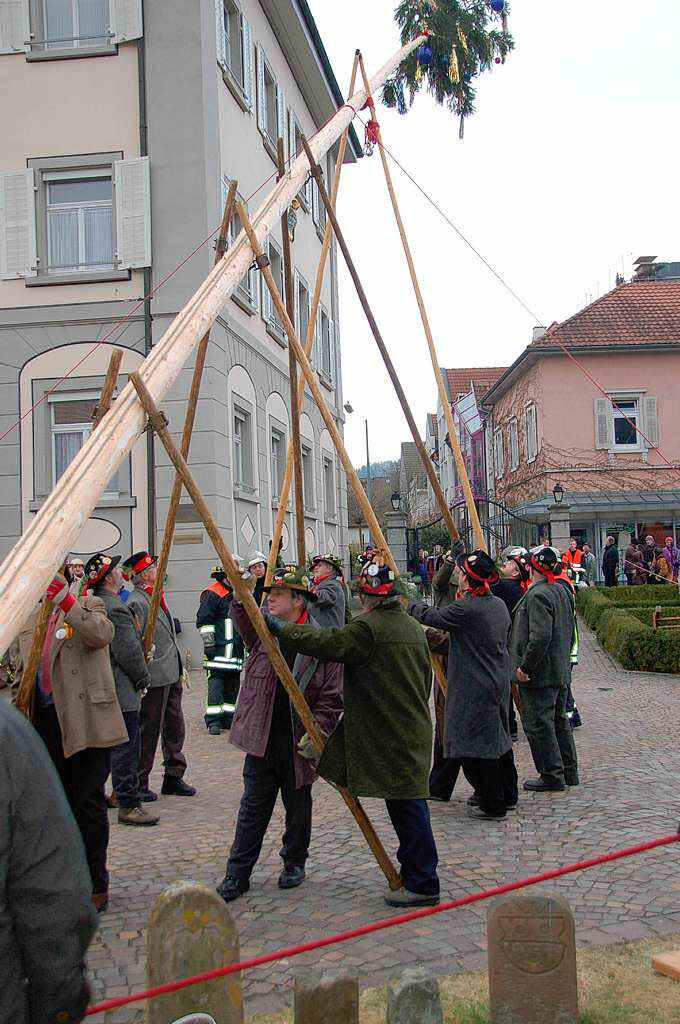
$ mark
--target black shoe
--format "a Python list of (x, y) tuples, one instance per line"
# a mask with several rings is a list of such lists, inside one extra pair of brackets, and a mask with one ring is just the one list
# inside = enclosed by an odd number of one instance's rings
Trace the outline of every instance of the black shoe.
[(542, 777), (537, 778), (539, 779), (525, 781), (523, 787), (526, 790), (534, 792), (563, 792), (566, 790), (566, 786), (551, 786), (547, 785)]
[(518, 732), (519, 731), (515, 730), (514, 731), (510, 731), (509, 735), (512, 742), (517, 742), (518, 740)]
[(426, 799), (429, 801), (438, 802), (449, 802), (450, 798), (445, 797), (433, 794), (429, 794)]
[(570, 722), (572, 730), (582, 727), (582, 721), (581, 717), (577, 708), (575, 708), (570, 718)]
[(478, 807), (480, 804), (480, 800), (477, 794), (473, 793), (466, 801), (468, 806), (474, 807)]
[(164, 795), (193, 796), (196, 792), (196, 788), (185, 783), (181, 778), (172, 777), (165, 775), (160, 792)]
[(208, 727), (208, 731), (210, 735), (217, 736), (222, 734), (223, 730), (219, 724), (213, 723)]
[(226, 902), (230, 902), (236, 899), (241, 895), (249, 891), (250, 886), (248, 878), (238, 878), (227, 875), (217, 887), (216, 891), (221, 898)]
[(566, 782), (567, 787), (571, 788), (579, 785), (579, 781), (577, 777), (574, 781), (571, 781), (567, 779), (565, 780)]
[(517, 808), (518, 804), (518, 800), (516, 799), (515, 798), (514, 802), (505, 802), (506, 810), (514, 810)]
[(143, 789), (139, 789), (138, 793), (138, 797), (141, 802), (152, 802), (158, 800), (158, 794), (147, 787)]
[(304, 867), (300, 865), (285, 866), (278, 879), (278, 887), (281, 889), (289, 889), (297, 887), (303, 882), (306, 877)]

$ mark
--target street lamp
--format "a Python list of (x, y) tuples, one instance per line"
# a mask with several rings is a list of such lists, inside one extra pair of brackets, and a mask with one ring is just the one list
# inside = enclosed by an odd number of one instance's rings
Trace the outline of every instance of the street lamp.
[(401, 497), (399, 492), (396, 491), (391, 494), (391, 502), (393, 510), (395, 513), (400, 511), (401, 501)]
[(554, 500), (557, 505), (561, 504), (563, 499), (564, 491), (562, 487), (558, 481), (553, 489), (553, 494)]

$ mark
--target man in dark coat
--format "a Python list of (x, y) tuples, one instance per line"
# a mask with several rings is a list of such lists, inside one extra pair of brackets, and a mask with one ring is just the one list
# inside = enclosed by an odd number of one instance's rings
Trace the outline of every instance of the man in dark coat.
[(524, 782), (524, 788), (536, 792), (564, 791), (566, 787), (578, 785), (578, 764), (573, 737), (566, 709), (567, 693), (571, 670), (571, 653), (574, 623), (573, 607), (567, 588), (556, 580), (562, 569), (559, 553), (552, 547), (544, 547), (531, 554), (533, 582), (515, 612), (511, 644), (511, 670), (521, 689), (524, 727), (540, 778)]
[[(235, 836), (227, 864), (225, 877), (216, 890), (227, 903), (249, 890), (249, 879), (259, 855), (279, 791), (285, 808), (285, 827), (281, 852), (284, 865), (278, 884), (281, 889), (295, 888), (304, 880), (312, 823), (312, 785), (317, 776), (305, 731), (293, 713), (287, 692), (279, 680), (264, 648), (242, 605), (234, 597), (230, 614), (249, 652), (229, 741), (246, 752), (243, 774), (244, 790), (239, 809)], [(328, 735), (333, 731), (342, 711), (340, 665), (296, 654), (292, 647), (281, 642), (282, 653), (323, 734)], [(316, 599), (310, 588), (310, 580), (303, 569), (291, 567), (276, 571), (272, 586), (268, 588), (270, 609), (283, 621), (309, 625), (312, 630), (319, 628), (309, 619), (308, 606)], [(255, 576), (245, 572), (243, 580), (254, 588)]]
[[(515, 610), (519, 602), (528, 588), (530, 579), (529, 553), (527, 549), (520, 547), (511, 547), (504, 552), (504, 561), (501, 578), (491, 588), (492, 593), (504, 602), (512, 619)], [(514, 742), (518, 737), (518, 726), (513, 696), (511, 692), (508, 711), (508, 717), (510, 737)]]
[(467, 808), (470, 816), (488, 820), (502, 819), (517, 803), (517, 777), (507, 725), (507, 712), (510, 690), (510, 673), (508, 647), (511, 620), (504, 603), (490, 592), (490, 585), (498, 579), (493, 560), (482, 550), (458, 557), (461, 580), (462, 598), (442, 609), (431, 608), (425, 604), (410, 605), (409, 611), (419, 622), (449, 632), (448, 684), (444, 746), (444, 756), (452, 762), (454, 786), (458, 770), (462, 766), (479, 799), (479, 805)]
[(118, 805), (118, 823), (134, 826), (151, 826), (158, 823), (160, 817), (142, 808), (139, 795), (140, 718), (141, 693), (149, 686), (149, 674), (141, 636), (132, 612), (118, 595), (123, 582), (123, 574), (118, 566), (119, 556), (111, 558), (98, 553), (88, 560), (85, 570), (90, 590), (103, 601), (107, 615), (114, 627), (114, 634), (109, 650), (118, 700), (128, 734), (127, 741), (111, 750), (111, 771), (114, 796)]
[(24, 717), (0, 699), (0, 1021), (13, 1024), (52, 1024), (56, 1021), (81, 1022), (90, 999), (84, 958), (97, 926), (97, 915), (91, 903), (91, 883), (81, 838), (52, 763), (43, 743)]
[(402, 888), (385, 896), (386, 903), (393, 906), (433, 905), (439, 901), (438, 859), (426, 800), (432, 745), (432, 728), (429, 709), (431, 668), (425, 632), (406, 613), (399, 596), (401, 585), (378, 552), (361, 569), (358, 586), (363, 612), (342, 628), (317, 630), (304, 625), (283, 623), (272, 615), (265, 616), (272, 633), (290, 648), (322, 660), (344, 663), (344, 716), (327, 742), (319, 763), (319, 774), (328, 781), (347, 788), (352, 795), (383, 798), (400, 843), (397, 856), (401, 866)]
[(204, 668), (207, 674), (207, 688), (204, 720), (210, 735), (218, 735), (231, 728), (237, 700), (244, 655), (243, 644), (229, 616), (233, 590), (222, 567), (218, 565), (211, 572), (212, 584), (202, 592), (196, 619), (196, 625), (201, 635), (204, 649)]
[(340, 627), (346, 623), (347, 598), (342, 575), (342, 562), (332, 554), (322, 554), (313, 557), (310, 564), (310, 570), (313, 580), (311, 587), (317, 598), (316, 602), (311, 606), (311, 615), (321, 628), (334, 627)]
[(607, 536), (602, 561), (602, 568), (606, 587), (614, 587), (618, 585), (618, 576), (619, 552), (613, 536)]

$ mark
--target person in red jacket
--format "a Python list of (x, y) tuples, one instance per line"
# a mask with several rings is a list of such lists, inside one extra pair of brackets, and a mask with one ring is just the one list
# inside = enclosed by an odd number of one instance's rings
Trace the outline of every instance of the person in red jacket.
[(565, 567), (568, 567), (572, 565), (580, 565), (582, 558), (582, 551), (578, 548), (576, 538), (572, 537), (569, 542), (569, 546), (562, 556), (562, 561)]

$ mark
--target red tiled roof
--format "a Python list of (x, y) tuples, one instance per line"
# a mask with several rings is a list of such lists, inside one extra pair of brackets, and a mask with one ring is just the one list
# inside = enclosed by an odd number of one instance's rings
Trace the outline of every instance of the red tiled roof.
[(442, 370), (448, 387), (450, 401), (455, 401), (460, 394), (467, 394), (473, 389), (479, 398), (487, 391), (505, 371), (508, 367), (477, 367), (479, 368), (449, 369)]
[(570, 348), (574, 347), (632, 345), (641, 346), (665, 343), (680, 343), (680, 279), (634, 282), (620, 285), (560, 324), (552, 324), (541, 337), (531, 343), (530, 349), (552, 348), (560, 343)]

